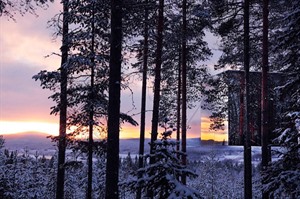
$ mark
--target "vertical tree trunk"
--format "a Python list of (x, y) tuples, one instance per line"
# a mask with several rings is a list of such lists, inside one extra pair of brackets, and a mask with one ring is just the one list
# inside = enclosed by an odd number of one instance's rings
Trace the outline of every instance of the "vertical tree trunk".
[(245, 0), (244, 3), (244, 66), (245, 74), (244, 72), (245, 78), (245, 99), (244, 101), (245, 105), (245, 109), (244, 114), (245, 112), (244, 123), (244, 133), (245, 137), (244, 148), (244, 198), (247, 199), (251, 199), (252, 197), (252, 173), (251, 152), (251, 144), (250, 139), (249, 124), (249, 77), (250, 57), (250, 53), (249, 32), (249, 0)]
[[(181, 63), (181, 59), (182, 49), (180, 45), (179, 46), (179, 50), (178, 54), (179, 58), (178, 69), (178, 82), (177, 105), (177, 115), (176, 132), (176, 139), (178, 143), (176, 147), (176, 150), (179, 151), (180, 149), (180, 145), (179, 143), (180, 139), (181, 121), (181, 86), (182, 88), (181, 80), (182, 76), (181, 69), (182, 64)], [(177, 156), (178, 160), (179, 158), (179, 153)]]
[(244, 92), (245, 86), (245, 79), (241, 74), (241, 79), (240, 83), (241, 87), (240, 92), (240, 105), (239, 110), (240, 108), (239, 113), (239, 136), (238, 143), (240, 143), (244, 144), (245, 139), (244, 135), (243, 131), (244, 133), (244, 115), (245, 117), (244, 109), (245, 105), (244, 101), (245, 91)]
[(122, 0), (111, 0), (111, 35), (110, 58), (109, 69), (110, 67), (109, 76), (109, 94), (108, 117), (108, 129), (107, 152), (106, 175), (106, 190), (105, 197), (108, 199), (118, 199), (119, 197), (118, 185), (119, 171), (119, 134), (120, 102), (120, 95), (121, 73), (121, 66), (122, 34)]
[[(187, 83), (187, 77), (186, 79), (187, 73), (187, 54), (186, 41), (187, 43), (186, 35), (187, 23), (186, 18), (187, 2), (188, 1), (184, 0), (182, 2), (182, 12), (183, 16), (182, 31), (182, 153), (186, 153), (186, 147), (187, 119), (187, 101), (186, 103), (187, 97), (187, 89), (186, 91)], [(186, 154), (182, 156), (182, 164), (186, 166)], [(186, 177), (184, 174), (182, 177), (182, 183), (186, 185)]]
[[(261, 86), (262, 84), (261, 93), (261, 116), (262, 120), (261, 125), (261, 134), (262, 156), (262, 168), (263, 170), (267, 167), (270, 160), (269, 153), (268, 145), (269, 135), (269, 117), (268, 112), (269, 114), (268, 92), (268, 73), (269, 69), (268, 62), (268, 15), (269, 9), (268, 11), (269, 0), (264, 0), (263, 3), (263, 48), (262, 67), (262, 71)], [(269, 194), (264, 192), (263, 193), (263, 199), (265, 199), (269, 198)]]
[[(157, 39), (156, 60), (156, 64), (154, 72), (155, 73), (154, 86), (153, 111), (152, 114), (151, 137), (150, 148), (150, 154), (154, 154), (155, 147), (154, 149), (154, 143), (157, 139), (158, 134), (159, 112), (160, 93), (161, 73), (162, 56), (163, 38), (164, 15), (164, 0), (159, 0), (158, 16), (157, 29)], [(147, 190), (147, 197), (149, 198), (153, 198), (153, 190)], [(150, 159), (150, 164), (154, 164), (155, 162), (155, 157), (151, 156)]]
[[(158, 18), (157, 31), (157, 39), (156, 60), (155, 72), (154, 89), (153, 110), (152, 118), (151, 135), (151, 144), (150, 153), (153, 154), (154, 152), (154, 147), (153, 143), (157, 140), (158, 130), (159, 107), (160, 97), (161, 70), (162, 58), (163, 37), (164, 13), (164, 0), (159, 0)], [(154, 159), (152, 158), (151, 157), (150, 163), (154, 163)]]
[(67, 65), (69, 47), (68, 40), (68, 35), (69, 29), (68, 24), (69, 0), (63, 0), (63, 16), (62, 39), (62, 43), (61, 52), (62, 54), (60, 71), (61, 75), (60, 84), (60, 109), (59, 132), (58, 155), (58, 168), (57, 172), (56, 193), (56, 199), (64, 199), (64, 186), (65, 170), (64, 166), (65, 162), (66, 140), (67, 118), (67, 84), (68, 76), (66, 63)]
[(89, 131), (88, 152), (88, 182), (86, 198), (88, 199), (92, 199), (92, 190), (93, 170), (93, 137), (94, 117), (94, 101), (95, 95), (94, 91), (95, 61), (95, 52), (94, 48), (95, 38), (95, 24), (94, 20), (95, 10), (94, 4), (93, 2), (92, 9), (92, 22), (91, 27), (92, 31), (91, 56), (91, 73), (90, 92), (90, 96), (88, 100), (89, 106)]
[[(143, 62), (142, 81), (142, 90), (141, 109), (141, 115), (140, 132), (140, 136), (139, 155), (139, 168), (142, 168), (144, 163), (143, 162), (144, 149), (145, 135), (145, 123), (146, 103), (146, 88), (147, 84), (148, 56), (148, 0), (145, 0), (146, 8), (145, 6), (144, 27), (144, 41), (143, 58)], [(137, 192), (136, 199), (140, 199), (141, 197), (141, 188), (138, 188)], [(143, 173), (139, 173), (139, 178), (141, 178)]]

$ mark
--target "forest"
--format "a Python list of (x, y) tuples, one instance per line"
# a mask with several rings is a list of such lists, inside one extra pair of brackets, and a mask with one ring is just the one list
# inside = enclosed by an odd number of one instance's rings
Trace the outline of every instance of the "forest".
[[(1, 193), (2, 198), (41, 198), (50, 199), (55, 198), (55, 181), (57, 168), (57, 153), (50, 158), (44, 156), (38, 152), (31, 154), (25, 150), (24, 154), (16, 151), (10, 152), (4, 149), (0, 156), (1, 160), (0, 170), (1, 169)], [(187, 166), (190, 170), (198, 175), (191, 178), (187, 181), (188, 186), (198, 191), (202, 195), (198, 198), (243, 198), (243, 164), (230, 160), (220, 160), (213, 151), (195, 160), (191, 160)], [(66, 171), (65, 182), (65, 198), (85, 198), (87, 186), (87, 173), (86, 154), (74, 151), (68, 155), (68, 162), (65, 167)], [(119, 198), (126, 199), (136, 198), (135, 190), (127, 186), (128, 180), (134, 178), (134, 174), (138, 167), (138, 157), (129, 154), (121, 158), (119, 163), (120, 167), (119, 174), (120, 187)], [(105, 198), (104, 192), (105, 182), (105, 154), (97, 154), (94, 158), (93, 166), (94, 176), (93, 181), (92, 198)], [(260, 165), (254, 166), (254, 187), (253, 198), (260, 198), (261, 193), (260, 190), (261, 185), (260, 180)]]
[[(50, 90), (52, 94), (49, 98), (56, 102), (49, 113), (57, 116), (59, 123), (59, 135), (50, 137), (57, 145), (57, 153), (52, 157), (45, 157), (38, 155), (5, 150), (5, 140), (0, 136), (0, 198), (54, 198), (58, 199), (71, 198), (105, 198), (109, 199), (128, 198), (286, 198), (296, 199), (300, 197), (300, 5), (299, 0), (243, 0), (65, 0), (61, 0), (61, 12), (49, 19), (49, 24), (55, 31), (53, 36), (61, 40), (60, 56), (61, 64), (53, 71), (43, 70), (33, 76), (34, 80), (39, 82), (42, 89)], [(233, 161), (218, 160), (213, 153), (203, 159), (199, 153), (199, 160), (189, 160), (187, 144), (187, 111), (200, 101), (204, 102), (203, 109), (210, 110), (211, 130), (224, 129), (224, 122), (232, 120), (228, 112), (234, 103), (229, 100), (231, 90), (223, 72), (229, 70), (241, 71), (240, 84), (235, 86), (240, 90), (238, 114), (239, 131), (244, 153), (243, 163), (239, 164)], [(0, 0), (0, 16), (13, 19), (15, 14), (34, 14), (36, 7), (45, 7), (54, 2), (45, 0)], [(142, 86), (140, 121), (136, 121), (131, 114), (121, 112), (121, 91), (131, 89), (132, 77), (137, 77)], [(135, 157), (120, 158), (120, 129), (125, 122), (140, 127), (139, 154)], [(261, 162), (258, 166), (253, 164), (251, 150), (254, 138), (251, 133), (252, 119), (256, 114), (260, 116), (260, 128)], [(213, 69), (206, 64), (213, 54), (206, 37), (210, 33), (220, 40), (219, 49), (222, 54)], [(146, 120), (147, 87), (153, 90), (151, 118)], [(280, 84), (271, 89), (270, 73), (277, 73), (284, 77)], [(251, 74), (260, 74), (259, 93), (251, 88)], [(151, 138), (149, 143), (145, 143), (145, 122), (151, 121)], [(280, 114), (271, 114), (271, 104), (277, 99), (276, 110), (280, 110)], [(261, 101), (253, 103), (253, 92), (260, 96)], [(150, 147), (150, 152), (145, 154), (145, 147)], [(72, 149), (73, 157), (65, 152)], [(212, 70), (217, 70), (219, 75), (211, 74)], [(273, 151), (273, 143), (278, 150)], [(83, 135), (88, 139), (81, 139)], [(259, 113), (254, 113), (257, 108)]]

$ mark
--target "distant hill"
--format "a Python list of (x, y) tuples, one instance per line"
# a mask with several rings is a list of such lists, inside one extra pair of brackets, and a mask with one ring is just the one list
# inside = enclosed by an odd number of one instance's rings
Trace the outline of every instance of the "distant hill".
[[(47, 138), (48, 134), (36, 132), (26, 132), (22, 133), (15, 134), (9, 135), (4, 135), (5, 143), (4, 149), (13, 150), (17, 150), (21, 155), (25, 149), (29, 150), (29, 154), (34, 154), (38, 151), (39, 154), (49, 157), (53, 156), (57, 151), (56, 143), (51, 142), (50, 138)], [(212, 140), (201, 141), (199, 138), (191, 138), (187, 140), (187, 153), (190, 160), (201, 160), (207, 158), (209, 158), (211, 154), (218, 154), (217, 159), (222, 160), (229, 159), (238, 162), (243, 162), (243, 146), (232, 146), (222, 145), (222, 142), (216, 142)], [(130, 139), (120, 139), (120, 156), (125, 158), (129, 152), (132, 155), (137, 155), (139, 150), (139, 138), (134, 138)], [(253, 161), (253, 163), (258, 164), (260, 160), (260, 156), (261, 152), (260, 147), (252, 147), (252, 156), (256, 157)], [(149, 145), (150, 139), (145, 139), (145, 153), (149, 153)]]
[[(5, 143), (5, 148), (9, 149), (10, 150), (18, 150), (28, 148), (26, 149), (33, 150), (42, 150), (55, 149), (56, 143), (51, 142), (51, 138), (47, 138), (48, 134), (37, 132), (23, 132), (23, 133), (4, 135)], [(121, 153), (125, 154), (130, 153), (137, 154), (139, 150), (139, 139), (137, 138), (132, 138), (130, 139), (121, 139), (120, 142), (120, 149)], [(220, 145), (223, 143), (219, 142), (215, 142), (212, 140), (204, 141), (203, 139), (202, 141), (198, 138), (189, 138), (191, 139), (187, 139), (187, 147), (190, 148), (202, 146), (215, 145)], [(149, 145), (150, 139), (145, 139), (145, 153), (149, 152)]]
[(39, 149), (40, 150), (55, 149), (55, 143), (51, 142), (51, 138), (47, 138), (48, 134), (37, 132), (22, 132), (22, 133), (3, 135), (3, 136), (5, 140), (5, 148), (9, 149), (10, 150), (15, 150), (24, 149), (26, 148), (30, 150), (35, 150)]

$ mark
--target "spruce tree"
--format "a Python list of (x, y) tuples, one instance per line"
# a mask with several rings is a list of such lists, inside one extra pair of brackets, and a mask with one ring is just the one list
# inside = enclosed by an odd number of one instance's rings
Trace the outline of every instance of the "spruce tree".
[[(280, 198), (298, 198), (300, 195), (299, 179), (300, 181), (299, 170), (300, 166), (299, 164), (300, 156), (299, 149), (300, 145), (299, 138), (300, 129), (299, 125), (300, 117), (299, 113), (300, 109), (299, 103), (300, 93), (299, 65), (300, 61), (298, 56), (299, 51), (294, 50), (300, 46), (300, 39), (294, 35), (299, 35), (300, 31), (299, 27), (296, 25), (300, 18), (299, 1), (279, 1), (275, 10), (276, 15), (273, 15), (270, 25), (273, 29), (271, 32), (270, 41), (271, 45), (270, 50), (271, 55), (270, 60), (271, 64), (274, 64), (278, 71), (285, 74), (286, 80), (282, 85), (276, 88), (277, 93), (281, 103), (276, 108), (283, 110), (282, 119), (280, 125), (274, 130), (277, 136), (274, 141), (277, 144), (282, 148), (275, 152), (279, 160), (275, 160), (266, 167), (262, 174), (263, 185), (263, 191), (268, 192), (271, 197)], [(275, 43), (274, 41), (280, 41)]]
[[(154, 145), (154, 151), (150, 154), (145, 155), (145, 159), (154, 159), (154, 163), (147, 164), (142, 168), (135, 172), (134, 176), (121, 183), (121, 187), (125, 189), (128, 188), (132, 191), (135, 191), (137, 187), (142, 187), (142, 190), (146, 192), (147, 191), (153, 193), (151, 197), (158, 198), (202, 198), (200, 192), (184, 184), (178, 180), (178, 176), (184, 175), (190, 177), (196, 177), (197, 175), (186, 167), (177, 156), (186, 155), (181, 152), (176, 150), (177, 142), (170, 139), (173, 131), (173, 127), (169, 123), (167, 118), (164, 123), (160, 126), (165, 130), (161, 134), (161, 140), (157, 140), (153, 143)], [(143, 177), (138, 177), (139, 172), (143, 174)]]

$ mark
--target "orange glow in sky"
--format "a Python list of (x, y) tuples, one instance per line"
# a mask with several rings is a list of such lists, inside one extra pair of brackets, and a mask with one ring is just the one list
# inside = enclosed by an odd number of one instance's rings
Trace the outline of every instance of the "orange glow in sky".
[[(31, 122), (17, 121), (0, 121), (0, 134), (10, 134), (26, 132), (37, 132), (46, 133), (52, 135), (58, 135), (58, 131), (59, 127), (57, 123), (37, 122), (29, 121)], [(201, 121), (201, 140), (212, 140), (219, 141), (228, 140), (227, 132), (209, 130), (210, 122), (208, 118), (203, 118), (202, 116)], [(138, 138), (140, 133), (140, 126), (133, 126), (129, 124), (123, 125), (120, 132), (120, 138), (124, 139), (133, 138)], [(200, 133), (191, 131), (193, 129), (189, 129), (187, 134), (189, 138), (199, 137)], [(145, 134), (145, 138), (150, 138), (151, 129), (146, 127)], [(159, 131), (160, 133), (160, 128)]]
[[(207, 140), (224, 141), (222, 140), (228, 141), (228, 136), (226, 131), (220, 130), (216, 131), (214, 130), (210, 130), (210, 123), (211, 125), (210, 119), (206, 117), (202, 117), (201, 120), (201, 139), (203, 140)], [(226, 122), (225, 125), (226, 126), (227, 126)]]
[(11, 134), (25, 132), (39, 132), (46, 133), (52, 135), (57, 135), (58, 133), (58, 124), (54, 123), (38, 122), (22, 122), (4, 121), (0, 121), (0, 134)]

